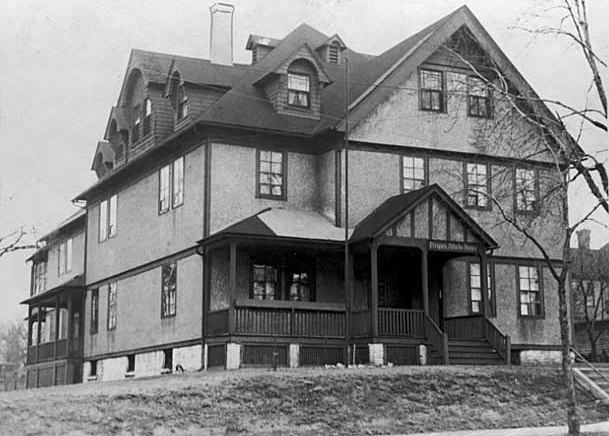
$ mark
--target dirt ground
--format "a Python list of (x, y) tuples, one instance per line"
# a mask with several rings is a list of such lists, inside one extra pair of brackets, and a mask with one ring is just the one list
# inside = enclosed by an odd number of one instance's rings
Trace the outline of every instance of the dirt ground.
[[(564, 424), (563, 397), (558, 368), (530, 367), (413, 367), (334, 369), (281, 369), (276, 372), (266, 369), (250, 369), (230, 372), (218, 371), (163, 376), (150, 378), (0, 393), (0, 435), (35, 435), (142, 434), (159, 436), (175, 434), (199, 435), (346, 435), (406, 433)], [(595, 422), (609, 419), (609, 411), (581, 391), (579, 395), (580, 409), (584, 422)]]

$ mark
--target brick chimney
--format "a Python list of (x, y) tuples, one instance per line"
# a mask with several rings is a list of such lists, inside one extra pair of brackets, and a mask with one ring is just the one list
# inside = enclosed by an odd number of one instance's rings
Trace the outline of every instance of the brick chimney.
[(591, 230), (587, 229), (583, 229), (576, 232), (578, 240), (578, 248), (581, 249), (590, 249), (590, 238)]
[(215, 3), (210, 7), (211, 19), (210, 52), (210, 59), (212, 63), (226, 65), (233, 65), (233, 18), (234, 6), (226, 3)]

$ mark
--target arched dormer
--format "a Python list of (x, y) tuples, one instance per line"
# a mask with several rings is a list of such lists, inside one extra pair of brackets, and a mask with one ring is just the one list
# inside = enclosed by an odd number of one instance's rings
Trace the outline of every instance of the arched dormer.
[(174, 114), (175, 124), (177, 125), (187, 118), (190, 112), (188, 94), (184, 83), (181, 78), (179, 71), (175, 71), (172, 75), (168, 88), (167, 96), (169, 99), (174, 110)]
[(96, 172), (97, 177), (100, 178), (104, 176), (112, 171), (114, 167), (114, 153), (112, 148), (109, 142), (99, 141), (97, 146), (94, 159), (92, 164), (91, 169)]
[(277, 113), (313, 119), (320, 119), (321, 105), (321, 89), (332, 82), (317, 54), (306, 44), (304, 44), (277, 64), (270, 71), (259, 78), (253, 85), (262, 88)]
[(109, 142), (114, 154), (114, 160), (113, 167), (116, 168), (126, 162), (128, 157), (127, 152), (129, 141), (129, 126), (127, 120), (125, 119), (124, 112), (121, 108), (113, 107), (110, 114), (105, 134), (104, 139)]

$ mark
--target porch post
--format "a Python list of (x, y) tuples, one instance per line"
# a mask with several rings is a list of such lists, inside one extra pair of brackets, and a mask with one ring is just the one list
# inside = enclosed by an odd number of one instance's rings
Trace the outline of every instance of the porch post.
[(480, 249), (479, 253), (480, 263), (480, 275), (481, 285), (480, 283), (482, 305), (481, 312), (482, 316), (486, 318), (489, 309), (488, 300), (488, 293), (487, 260), (486, 254), (484, 249)]
[(71, 350), (72, 341), (72, 337), (73, 331), (72, 333), (73, 315), (73, 296), (68, 294), (67, 303), (67, 327), (66, 336), (67, 340), (66, 351), (67, 355), (69, 355)]
[(59, 338), (59, 309), (60, 311), (59, 304), (59, 296), (58, 294), (55, 298), (55, 320), (54, 343), (54, 350), (53, 355), (55, 360), (57, 357), (57, 342)]
[(426, 247), (421, 249), (421, 282), (423, 302), (423, 307), (425, 315), (429, 316), (429, 304), (428, 265), (428, 250)]
[(237, 248), (238, 244), (232, 241), (229, 245), (229, 318), (229, 342), (231, 334), (234, 334), (236, 325), (235, 312), (235, 304), (237, 285)]
[(39, 353), (40, 339), (41, 341), (40, 335), (41, 337), (41, 325), (40, 321), (41, 315), (41, 304), (39, 303), (37, 307), (37, 325), (36, 356), (36, 362), (38, 362)]
[(28, 328), (27, 335), (28, 333), (27, 342), (27, 352), (26, 361), (29, 365), (32, 359), (32, 356), (30, 356), (32, 343), (32, 307), (30, 303), (28, 306)]
[(378, 337), (378, 257), (378, 247), (375, 241), (370, 245), (371, 274), (371, 296), (370, 300), (371, 328), (372, 338), (374, 342)]

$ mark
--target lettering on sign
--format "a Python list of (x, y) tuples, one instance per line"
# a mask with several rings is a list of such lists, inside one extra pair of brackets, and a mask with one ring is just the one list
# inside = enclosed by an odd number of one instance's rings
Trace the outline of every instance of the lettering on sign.
[(474, 253), (477, 252), (477, 245), (461, 242), (432, 241), (429, 241), (429, 251), (456, 252), (470, 252)]

